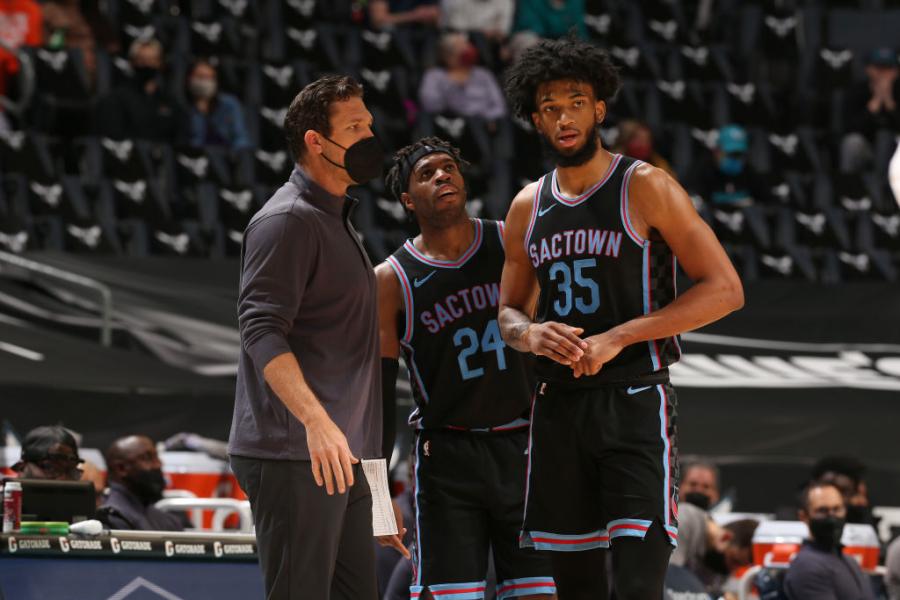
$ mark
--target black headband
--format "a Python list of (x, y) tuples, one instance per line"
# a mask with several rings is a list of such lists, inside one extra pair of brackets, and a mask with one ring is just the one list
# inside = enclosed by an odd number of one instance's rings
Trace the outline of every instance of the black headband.
[(423, 145), (402, 160), (399, 165), (400, 173), (399, 181), (403, 189), (397, 191), (399, 200), (399, 195), (408, 188), (409, 182), (409, 178), (417, 162), (426, 156), (437, 153), (444, 153), (455, 159), (453, 151), (450, 147), (444, 146)]

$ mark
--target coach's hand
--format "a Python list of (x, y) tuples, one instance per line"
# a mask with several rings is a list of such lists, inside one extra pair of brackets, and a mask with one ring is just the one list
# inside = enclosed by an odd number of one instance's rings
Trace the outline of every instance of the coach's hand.
[(393, 547), (407, 559), (411, 558), (410, 552), (403, 543), (403, 538), (407, 531), (404, 527), (402, 513), (396, 501), (392, 499), (392, 505), (398, 530), (398, 534), (385, 536), (380, 536), (376, 538), (377, 542), (382, 546)]
[(579, 337), (583, 333), (583, 329), (574, 327), (560, 323), (547, 321), (543, 323), (535, 323), (528, 326), (525, 335), (530, 352), (536, 355), (547, 357), (563, 365), (570, 366), (582, 359), (588, 347), (587, 343)]
[(323, 409), (321, 414), (306, 424), (307, 441), (311, 462), (312, 471), (316, 484), (320, 487), (324, 484), (328, 495), (333, 495), (336, 485), (338, 493), (342, 494), (354, 484), (353, 465), (360, 461), (351, 453), (345, 436)]
[(608, 332), (585, 338), (587, 347), (582, 358), (571, 366), (577, 379), (583, 375), (588, 376), (594, 375), (600, 371), (603, 365), (617, 356), (621, 351), (623, 346), (614, 339)]

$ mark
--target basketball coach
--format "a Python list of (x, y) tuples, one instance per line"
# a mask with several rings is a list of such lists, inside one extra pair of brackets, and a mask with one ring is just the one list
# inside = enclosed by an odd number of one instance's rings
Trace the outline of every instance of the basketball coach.
[(346, 196), (347, 187), (379, 176), (385, 156), (372, 131), (372, 118), (363, 101), (361, 86), (350, 77), (329, 75), (310, 83), (292, 101), (285, 119), (286, 138), (297, 164), (289, 179), (253, 217), (244, 232), (238, 309), (241, 349), (229, 450), (233, 471), (250, 500), (255, 522), (259, 555), (268, 599), (376, 599), (371, 494), (358, 460), (381, 454), (380, 362), (375, 281), (371, 264), (348, 217), (356, 201)]

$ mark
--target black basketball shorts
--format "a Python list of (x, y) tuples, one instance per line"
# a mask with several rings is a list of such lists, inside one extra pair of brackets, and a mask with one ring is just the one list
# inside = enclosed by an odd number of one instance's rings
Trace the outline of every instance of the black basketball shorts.
[(556, 590), (549, 558), (530, 548), (519, 548), (518, 540), (523, 514), (528, 428), (524, 427), (511, 431), (486, 433), (432, 429), (418, 431), (415, 443), (415, 477), (416, 541), (414, 551), (414, 578), (410, 589), (412, 600), (417, 599), (425, 588), (442, 600), (479, 600), (485, 595), (488, 552), (492, 550), (497, 579), (496, 597), (500, 600), (534, 594), (554, 594)]
[(520, 540), (521, 546), (554, 551), (576, 551), (610, 547), (610, 542), (624, 536), (643, 538), (654, 520), (658, 520), (673, 545), (677, 545), (677, 497), (676, 396), (670, 384), (656, 382), (584, 389), (539, 382), (532, 410), (525, 515)]

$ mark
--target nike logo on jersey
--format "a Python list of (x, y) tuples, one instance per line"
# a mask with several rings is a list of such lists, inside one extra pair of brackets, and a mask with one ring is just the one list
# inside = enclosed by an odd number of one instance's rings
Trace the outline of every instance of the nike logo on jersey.
[(418, 288), (426, 283), (430, 278), (436, 274), (436, 271), (433, 271), (423, 278), (419, 279), (420, 278), (414, 278), (414, 288)]
[(542, 208), (538, 210), (538, 217), (541, 217), (548, 213), (551, 210), (557, 206), (557, 203), (553, 203), (546, 207)]
[(631, 386), (627, 388), (627, 394), (630, 395), (634, 395), (646, 390), (647, 390), (654, 386), (647, 386), (636, 388), (632, 386)]

